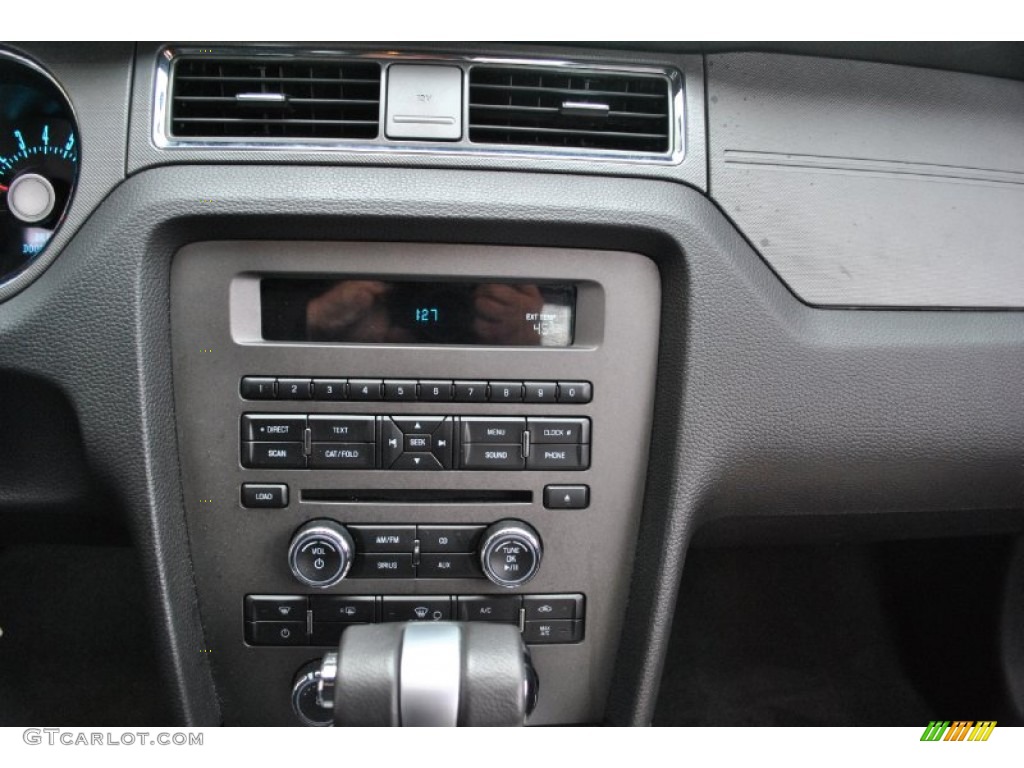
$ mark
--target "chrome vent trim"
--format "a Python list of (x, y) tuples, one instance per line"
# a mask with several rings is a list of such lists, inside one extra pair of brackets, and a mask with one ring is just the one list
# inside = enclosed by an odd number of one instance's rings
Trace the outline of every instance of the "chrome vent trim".
[[(685, 158), (684, 96), (682, 74), (674, 67), (582, 63), (573, 61), (422, 54), (388, 51), (300, 50), (289, 48), (245, 48), (236, 46), (211, 49), (188, 47), (162, 48), (157, 58), (153, 97), (152, 142), (158, 149), (169, 151), (269, 151), (302, 153), (335, 152), (426, 156), (512, 158), (544, 160), (586, 160), (627, 164), (677, 165)], [(253, 62), (328, 64), (336, 65), (376, 63), (381, 69), (378, 120), (383, 127), (388, 66), (392, 63), (442, 63), (461, 67), (463, 74), (463, 137), (457, 141), (436, 142), (387, 139), (379, 128), (375, 138), (361, 139), (314, 136), (183, 136), (172, 133), (172, 77), (177, 61), (204, 56), (212, 60), (230, 58)], [(469, 139), (469, 75), (476, 66), (545, 69), (554, 72), (603, 74), (628, 77), (634, 75), (663, 78), (668, 88), (668, 138), (666, 151), (639, 151), (585, 147), (502, 144)], [(279, 108), (290, 97), (285, 93), (245, 88), (234, 94), (236, 101), (271, 111)], [(573, 98), (559, 108), (570, 114), (593, 116), (601, 107), (590, 98)]]

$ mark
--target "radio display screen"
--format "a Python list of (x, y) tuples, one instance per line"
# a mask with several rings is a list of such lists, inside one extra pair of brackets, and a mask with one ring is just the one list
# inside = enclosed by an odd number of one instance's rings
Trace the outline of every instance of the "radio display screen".
[(575, 318), (576, 286), (569, 283), (427, 281), (400, 281), (365, 278), (329, 279), (283, 278), (263, 278), (260, 283), (262, 338), (271, 341), (310, 341), (339, 343), (566, 347), (572, 344)]

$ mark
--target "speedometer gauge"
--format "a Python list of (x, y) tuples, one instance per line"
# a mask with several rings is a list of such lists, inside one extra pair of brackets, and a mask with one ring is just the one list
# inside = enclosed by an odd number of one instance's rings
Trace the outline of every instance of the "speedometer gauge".
[(79, 140), (70, 105), (61, 90), (50, 77), (26, 60), (0, 52), (0, 282), (23, 270), (44, 250), (63, 219), (72, 198), (78, 174)]

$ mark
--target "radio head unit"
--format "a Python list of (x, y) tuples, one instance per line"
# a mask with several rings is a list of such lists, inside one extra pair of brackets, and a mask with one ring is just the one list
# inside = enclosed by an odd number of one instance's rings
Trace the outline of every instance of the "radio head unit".
[(425, 244), (279, 242), (206, 242), (179, 250), (172, 265), (172, 330), (176, 408), (187, 521), (204, 630), (227, 723), (288, 725), (307, 721), (288, 695), (298, 674), (354, 624), (396, 621), (498, 621), (518, 626), (540, 679), (540, 695), (530, 724), (583, 723), (600, 721), (623, 622), (647, 467), (659, 326), (659, 275), (652, 261), (638, 254), (588, 250)]

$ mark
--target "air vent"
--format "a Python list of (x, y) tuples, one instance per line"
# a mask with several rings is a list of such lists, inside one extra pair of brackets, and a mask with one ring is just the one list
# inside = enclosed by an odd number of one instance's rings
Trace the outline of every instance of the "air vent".
[(381, 70), (377, 62), (353, 61), (193, 57), (175, 59), (173, 70), (170, 125), (174, 137), (219, 139), (223, 138), (272, 141), (312, 139), (373, 139), (378, 136)]
[(539, 68), (474, 66), (470, 74), (469, 139), (475, 143), (624, 151), (639, 153), (665, 153), (669, 152), (671, 132), (669, 82), (665, 76), (626, 73), (567, 71)]

